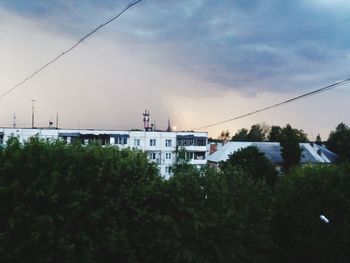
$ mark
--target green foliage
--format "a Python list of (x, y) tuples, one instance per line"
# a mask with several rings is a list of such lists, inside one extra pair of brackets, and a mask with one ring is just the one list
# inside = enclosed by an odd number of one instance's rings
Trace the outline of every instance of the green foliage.
[(233, 141), (247, 141), (248, 129), (243, 128), (239, 130), (238, 130), (235, 135), (230, 139)]
[(50, 144), (34, 139), (22, 146), (14, 139), (0, 153), (0, 262), (106, 262), (123, 261), (135, 257), (133, 240), (130, 236), (130, 232), (136, 235), (133, 227), (140, 214), (139, 209), (144, 206), (146, 190), (160, 180), (155, 166), (150, 164), (143, 153), (113, 148), (103, 148), (98, 145), (91, 145), (84, 147), (78, 144), (72, 145), (66, 145), (60, 142)]
[(323, 144), (322, 140), (320, 136), (320, 134), (318, 134), (316, 138), (315, 143), (318, 145), (322, 145)]
[[(300, 167), (291, 171), (281, 179), (276, 191), (274, 212), (275, 211), (274, 221), (276, 242), (278, 246), (276, 262), (349, 262), (350, 254), (348, 249), (350, 245), (350, 176), (350, 166), (348, 164), (340, 166), (316, 166)], [(329, 224), (325, 224), (320, 218), (321, 213), (331, 220)]]
[(281, 154), (284, 161), (284, 166), (285, 170), (289, 170), (292, 167), (300, 163), (301, 155), (302, 151), (299, 145), (299, 143), (303, 142), (307, 139), (305, 134), (304, 134), (302, 130), (293, 129), (288, 123), (281, 131), (280, 136)]
[(187, 164), (189, 163), (190, 157), (190, 153), (184, 148), (186, 147), (178, 147), (177, 145), (176, 156), (176, 165)]
[(248, 134), (247, 135), (247, 141), (256, 142), (261, 142), (265, 140), (265, 132), (262, 126), (258, 124), (254, 124), (256, 125), (252, 125)]
[(286, 126), (286, 127), (282, 128), (280, 126), (276, 125), (271, 126), (271, 127), (267, 136), (267, 141), (272, 142), (279, 142), (282, 140), (287, 127), (289, 128), (292, 130), (299, 142), (307, 142), (308, 140), (307, 136), (304, 132), (303, 130), (296, 129), (292, 129), (288, 123)]
[(278, 142), (280, 141), (280, 137), (282, 129), (280, 126), (277, 126), (273, 125), (272, 127), (271, 125), (270, 131), (267, 137), (267, 140), (270, 142)]
[(180, 168), (174, 170), (174, 176), (166, 182), (158, 175), (156, 167), (148, 161), (144, 153), (94, 145), (82, 146), (78, 144), (67, 145), (62, 142), (47, 143), (35, 139), (22, 146), (15, 138), (0, 153), (0, 262), (214, 262), (264, 262), (266, 253), (271, 247), (271, 237), (269, 233), (270, 205), (268, 192), (266, 186), (239, 174), (221, 174), (209, 169), (199, 171), (185, 163), (179, 164)]
[(332, 151), (333, 151), (339, 155), (341, 160), (344, 161), (350, 161), (350, 128), (346, 125), (343, 123), (339, 123), (335, 130), (336, 131), (332, 131), (329, 136), (328, 141), (327, 139), (326, 146)]
[(244, 148), (239, 150), (230, 156), (228, 160), (222, 163), (221, 163), (220, 167), (222, 171), (227, 173), (231, 170), (238, 170), (242, 171), (253, 179), (258, 180), (262, 180), (269, 185), (272, 186), (274, 185), (277, 179), (278, 175), (274, 167), (271, 163), (265, 156), (264, 154), (259, 151), (257, 147), (251, 146), (250, 147)]
[(232, 138), (231, 140), (234, 141), (243, 141), (256, 142), (260, 142), (265, 140), (266, 129), (265, 129), (264, 125), (256, 124), (255, 124), (251, 126), (250, 130), (244, 128), (239, 130), (238, 131)]
[(168, 202), (166, 208), (167, 214), (177, 222), (173, 235), (172, 246), (171, 262), (267, 262), (267, 256), (273, 246), (270, 228), (271, 212), (271, 193), (264, 183), (254, 180), (239, 172), (234, 171), (222, 174), (208, 168), (202, 171), (194, 170), (185, 173), (175, 173), (171, 179), (165, 182)]
[[(0, 152), (0, 262), (205, 262), (347, 262), (350, 257), (348, 250), (350, 243), (350, 165), (332, 166), (310, 166), (293, 170), (276, 182), (272, 189), (269, 182), (270, 169), (262, 155), (254, 147), (241, 152), (219, 172), (208, 168), (197, 170), (184, 161), (174, 168), (174, 176), (166, 181), (159, 176), (156, 166), (148, 161), (145, 153), (95, 145), (65, 144), (61, 142), (49, 143), (34, 139), (23, 145), (13, 138)], [(327, 226), (319, 218), (320, 213), (325, 215), (332, 221)]]

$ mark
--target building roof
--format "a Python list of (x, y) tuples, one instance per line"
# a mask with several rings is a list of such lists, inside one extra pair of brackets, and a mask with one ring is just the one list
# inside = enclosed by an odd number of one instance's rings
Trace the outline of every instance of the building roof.
[[(223, 147), (208, 157), (208, 161), (216, 163), (227, 160), (229, 156), (236, 152), (240, 149), (248, 147), (253, 146), (257, 147), (259, 151), (263, 153), (272, 163), (277, 164), (283, 164), (283, 159), (281, 155), (281, 147), (279, 142), (237, 142), (235, 141), (226, 143)], [(338, 156), (323, 146), (318, 145), (313, 143), (300, 143), (300, 147), (302, 150), (301, 160), (300, 163), (330, 163), (335, 162), (338, 158)]]

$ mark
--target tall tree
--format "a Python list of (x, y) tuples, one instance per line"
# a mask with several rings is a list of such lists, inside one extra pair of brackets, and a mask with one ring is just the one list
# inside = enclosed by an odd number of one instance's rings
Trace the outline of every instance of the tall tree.
[(247, 141), (254, 142), (261, 142), (265, 140), (265, 132), (263, 128), (260, 124), (253, 124), (250, 129), (248, 134), (247, 135)]
[(301, 149), (299, 145), (299, 144), (304, 138), (304, 136), (300, 134), (301, 133), (297, 130), (292, 128), (290, 124), (287, 124), (281, 131), (280, 137), (281, 153), (282, 157), (284, 161), (284, 167), (287, 171), (288, 170), (293, 166), (299, 164), (301, 157), (302, 150)]
[(320, 134), (318, 134), (316, 138), (315, 143), (318, 145), (322, 145), (323, 144), (322, 140), (320, 136)]
[(282, 129), (280, 126), (273, 125), (272, 127), (271, 125), (271, 128), (267, 137), (267, 140), (271, 142), (278, 142), (280, 141), (280, 137)]
[(259, 142), (263, 141), (266, 139), (266, 135), (268, 128), (268, 126), (263, 123), (264, 124), (256, 124), (252, 125), (250, 129), (243, 128), (237, 131), (235, 135), (232, 137), (232, 141), (240, 141)]
[(231, 140), (234, 141), (247, 141), (248, 129), (244, 128), (243, 128), (239, 130), (238, 130), (232, 138)]
[[(281, 139), (282, 134), (282, 129), (281, 127), (277, 125), (272, 125), (274, 126), (271, 126), (270, 130), (267, 136), (267, 140), (271, 142), (279, 142)], [(293, 129), (293, 131), (298, 138), (299, 142), (307, 142), (308, 140), (307, 135), (303, 130), (299, 129)]]
[(333, 151), (339, 155), (341, 160), (344, 161), (350, 161), (350, 129), (346, 124), (342, 123), (341, 123), (339, 124), (338, 124), (335, 130), (331, 132), (326, 143), (326, 145), (329, 149)]

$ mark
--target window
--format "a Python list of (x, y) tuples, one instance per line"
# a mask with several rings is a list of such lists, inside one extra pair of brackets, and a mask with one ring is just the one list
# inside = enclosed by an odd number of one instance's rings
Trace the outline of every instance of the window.
[(172, 140), (171, 139), (167, 139), (165, 142), (165, 146), (167, 147), (171, 147), (172, 145)]
[(156, 139), (150, 139), (150, 146), (156, 146)]
[(194, 145), (197, 146), (205, 146), (206, 144), (206, 138), (195, 138), (194, 141)]
[(204, 160), (205, 158), (205, 152), (194, 152), (194, 159), (197, 160)]
[(194, 144), (193, 141), (193, 139), (189, 138), (179, 138), (178, 141), (178, 145), (181, 146), (190, 146)]
[(172, 156), (171, 157), (171, 153), (166, 153), (165, 159), (170, 160), (171, 160)]
[(140, 146), (140, 139), (134, 139), (134, 146), (137, 146), (135, 147)]
[(156, 158), (156, 153), (154, 152), (150, 152), (149, 154), (149, 158), (153, 160), (157, 159)]
[(102, 135), (100, 141), (102, 145), (108, 145), (110, 142), (110, 138), (107, 136), (103, 136), (102, 138)]
[(127, 137), (117, 137), (116, 139), (116, 143), (120, 145), (124, 145), (127, 144)]
[(166, 166), (165, 169), (166, 174), (170, 174), (172, 171), (172, 167), (170, 166)]
[(177, 140), (177, 144), (180, 146), (206, 146), (207, 142), (207, 139), (204, 137), (179, 137)]

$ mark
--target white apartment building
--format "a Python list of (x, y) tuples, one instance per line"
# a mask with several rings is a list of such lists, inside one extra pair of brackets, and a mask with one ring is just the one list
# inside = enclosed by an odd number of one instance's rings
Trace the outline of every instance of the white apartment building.
[(0, 143), (3, 144), (11, 137), (16, 137), (23, 143), (33, 136), (37, 136), (42, 139), (51, 140), (55, 140), (59, 139), (70, 143), (77, 140), (83, 144), (87, 144), (93, 141), (100, 141), (102, 145), (108, 145), (115, 146), (122, 148), (138, 149), (147, 153), (149, 159), (158, 165), (160, 173), (163, 177), (168, 178), (172, 175), (171, 168), (176, 162), (177, 154), (177, 150), (183, 147), (187, 152), (189, 156), (189, 162), (199, 168), (207, 163), (208, 154), (207, 150), (208, 134), (205, 132), (184, 132), (162, 131), (154, 131), (148, 128), (143, 131), (98, 130), (92, 129), (61, 129), (39, 128), (0, 128)]

